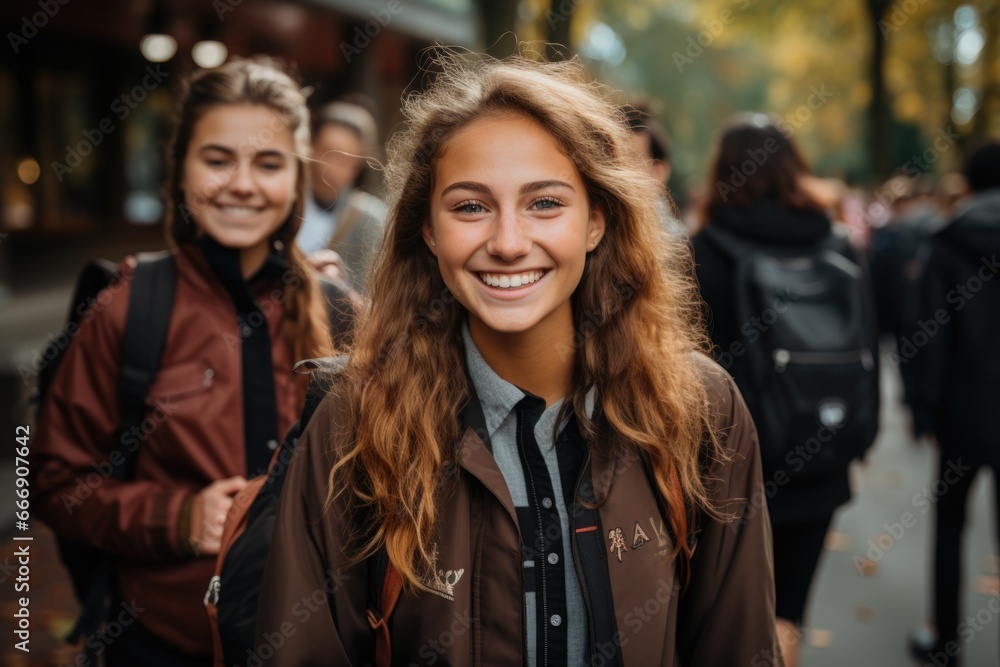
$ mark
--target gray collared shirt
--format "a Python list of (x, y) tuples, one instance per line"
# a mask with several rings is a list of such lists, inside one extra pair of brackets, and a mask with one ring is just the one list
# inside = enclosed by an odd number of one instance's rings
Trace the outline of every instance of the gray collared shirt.
[[(563, 403), (562, 399), (542, 410), (532, 430), (534, 438), (519, 438), (519, 419), (531, 420), (544, 405), (544, 401), (527, 393), (497, 375), (480, 354), (466, 324), (463, 328), (466, 361), (471, 379), (481, 405), (492, 453), (509, 489), (517, 513), (522, 537), (528, 665), (583, 665), (589, 636), (587, 614), (570, 549), (570, 515), (564, 490), (575, 484), (576, 479), (562, 479), (556, 444), (553, 439), (555, 423)], [(537, 528), (545, 517), (554, 530), (556, 524), (551, 509), (556, 511), (560, 539), (545, 540)], [(593, 391), (587, 399), (587, 412), (593, 411)], [(559, 426), (560, 434), (567, 426), (571, 418), (565, 418)], [(552, 581), (560, 574), (562, 581)]]

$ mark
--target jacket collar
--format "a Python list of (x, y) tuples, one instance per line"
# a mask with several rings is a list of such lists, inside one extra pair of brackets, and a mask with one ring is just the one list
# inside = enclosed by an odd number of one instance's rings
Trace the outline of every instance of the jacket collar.
[(455, 454), (459, 466), (482, 483), (501, 503), (507, 511), (513, 521), (518, 524), (513, 500), (505, 480), (488, 446), (489, 436), (483, 410), (471, 379), (468, 381), (469, 398), (461, 410), (459, 416), (459, 424), (461, 435)]
[[(481, 482), (502, 504), (516, 523), (514, 504), (505, 480), (492, 454), (490, 437), (512, 408), (526, 396), (525, 392), (499, 377), (487, 364), (473, 342), (466, 322), (462, 331), (465, 350), (468, 399), (459, 412), (460, 439), (456, 452), (458, 465)], [(609, 457), (605, 447), (592, 447), (591, 473), (593, 489), (597, 498), (605, 497), (610, 488), (614, 469), (613, 457)], [(596, 388), (592, 387), (585, 398), (587, 415), (594, 416), (596, 404)], [(586, 465), (581, 473), (586, 475), (588, 470)]]

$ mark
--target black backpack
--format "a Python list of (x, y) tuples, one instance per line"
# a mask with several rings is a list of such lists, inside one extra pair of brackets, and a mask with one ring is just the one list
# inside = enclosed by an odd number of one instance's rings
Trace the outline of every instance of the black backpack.
[(799, 477), (823, 476), (844, 471), (851, 460), (863, 455), (877, 433), (879, 400), (877, 327), (873, 305), (864, 271), (853, 259), (846, 239), (833, 232), (816, 244), (791, 246), (764, 245), (710, 224), (703, 232), (705, 237), (734, 262), (734, 298), (750, 374), (740, 387), (757, 427), (765, 472), (785, 469)]
[[(215, 574), (211, 580), (204, 600), (212, 626), (216, 666), (244, 664), (255, 654), (255, 631), (259, 593), (272, 537), (279, 498), (299, 439), (316, 409), (330, 389), (337, 373), (346, 361), (346, 356), (302, 361), (295, 368), (307, 367), (310, 371), (310, 385), (300, 420), (293, 425), (272, 459), (267, 476), (255, 478), (234, 500), (234, 505), (227, 517)], [(374, 555), (369, 583), (369, 621), (376, 634), (376, 665), (388, 665), (391, 657), (388, 623), (402, 587), (402, 581), (392, 566), (384, 547)]]
[[(147, 411), (145, 400), (160, 363), (174, 298), (176, 267), (173, 254), (164, 252), (138, 255), (132, 282), (122, 353), (118, 390), (122, 406), (122, 420), (120, 432), (123, 436), (140, 425)], [(69, 574), (81, 612), (66, 641), (72, 643), (93, 634), (107, 619), (114, 582), (115, 563), (112, 555), (88, 545), (56, 537), (59, 555)], [(115, 265), (104, 260), (95, 260), (85, 266), (77, 280), (67, 321), (62, 334), (47, 347), (42, 357), (49, 362), (39, 371), (34, 397), (40, 405), (47, 394), (70, 341), (105, 288), (113, 288), (122, 281)], [(134, 472), (135, 448), (126, 446), (121, 438), (117, 454), (109, 457), (113, 479), (130, 479)], [(93, 649), (87, 646), (86, 655), (93, 657)]]

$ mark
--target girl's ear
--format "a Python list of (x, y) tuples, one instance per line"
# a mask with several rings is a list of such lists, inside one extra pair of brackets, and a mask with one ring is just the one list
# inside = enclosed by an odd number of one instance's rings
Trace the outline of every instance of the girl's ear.
[(436, 249), (436, 241), (431, 223), (429, 219), (426, 218), (422, 226), (422, 236), (431, 253), (437, 256)]
[(591, 208), (587, 234), (587, 251), (591, 252), (597, 247), (605, 234), (606, 226), (605, 214), (600, 206), (594, 204)]

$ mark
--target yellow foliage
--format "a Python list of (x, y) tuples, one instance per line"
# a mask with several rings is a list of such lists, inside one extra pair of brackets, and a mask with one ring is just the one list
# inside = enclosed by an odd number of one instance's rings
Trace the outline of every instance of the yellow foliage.
[(924, 99), (916, 90), (910, 89), (900, 95), (896, 96), (893, 112), (901, 120), (918, 124), (922, 117), (926, 115), (926, 107)]
[(651, 17), (649, 8), (641, 3), (635, 3), (629, 5), (625, 16), (626, 20), (633, 29), (638, 30), (644, 30), (648, 25)]
[(859, 108), (867, 106), (871, 97), (871, 85), (865, 80), (857, 80), (851, 87), (848, 94), (848, 100), (851, 106)]

